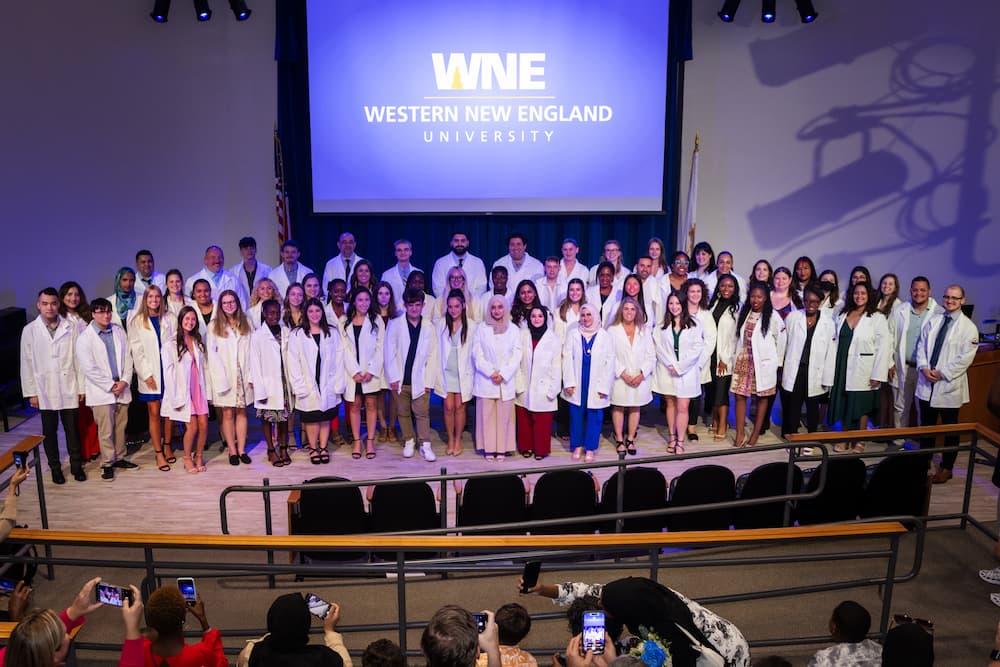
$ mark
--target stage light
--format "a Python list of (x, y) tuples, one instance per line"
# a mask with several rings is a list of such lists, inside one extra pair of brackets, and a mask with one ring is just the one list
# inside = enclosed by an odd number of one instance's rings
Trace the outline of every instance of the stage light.
[(762, 4), (761, 21), (765, 23), (774, 23), (776, 16), (776, 0), (762, 0)]
[(802, 23), (810, 23), (816, 19), (818, 15), (811, 0), (796, 0), (797, 9)]
[(212, 17), (212, 13), (207, 0), (194, 0), (194, 4), (198, 21), (207, 21)]
[(248, 8), (246, 2), (243, 0), (229, 0), (230, 7), (237, 21), (245, 21), (250, 17), (252, 10)]
[(719, 18), (724, 22), (733, 22), (741, 0), (725, 0), (725, 1), (721, 9), (718, 13)]
[(149, 16), (156, 22), (161, 23), (167, 22), (170, 5), (171, 0), (155, 0), (153, 9)]

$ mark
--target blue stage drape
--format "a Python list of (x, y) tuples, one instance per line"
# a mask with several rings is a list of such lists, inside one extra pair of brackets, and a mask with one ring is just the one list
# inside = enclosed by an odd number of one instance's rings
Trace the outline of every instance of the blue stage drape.
[(448, 252), (450, 236), (457, 230), (465, 231), (470, 239), (470, 250), (488, 264), (506, 253), (506, 236), (513, 230), (521, 231), (528, 240), (528, 251), (537, 258), (558, 254), (563, 237), (577, 238), (581, 246), (580, 260), (589, 265), (596, 262), (605, 239), (614, 238), (620, 241), (629, 265), (643, 252), (650, 237), (661, 236), (669, 250), (675, 237), (679, 197), (683, 62), (692, 58), (691, 33), (692, 0), (672, 0), (671, 7), (665, 177), (665, 213), (657, 215), (387, 215), (349, 215), (313, 214), (309, 146), (308, 80), (306, 62), (306, 0), (277, 0), (276, 49), (278, 96), (278, 131), (283, 145), (285, 174), (293, 236), (300, 245), (303, 263), (321, 273), (326, 261), (336, 253), (336, 240), (343, 231), (352, 231), (358, 242), (356, 253), (371, 260), (377, 273), (394, 264), (392, 241), (404, 237), (414, 242), (413, 264), (429, 272), (436, 258)]

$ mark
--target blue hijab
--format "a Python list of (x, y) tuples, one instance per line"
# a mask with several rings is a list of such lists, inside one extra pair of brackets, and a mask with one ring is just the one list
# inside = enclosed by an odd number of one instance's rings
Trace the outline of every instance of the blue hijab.
[(129, 267), (121, 267), (117, 272), (115, 277), (114, 290), (116, 301), (116, 309), (119, 317), (124, 323), (128, 311), (135, 307), (136, 295), (133, 282), (133, 289), (127, 292), (121, 289), (120, 284), (122, 276), (130, 272), (134, 278), (136, 274), (135, 270)]

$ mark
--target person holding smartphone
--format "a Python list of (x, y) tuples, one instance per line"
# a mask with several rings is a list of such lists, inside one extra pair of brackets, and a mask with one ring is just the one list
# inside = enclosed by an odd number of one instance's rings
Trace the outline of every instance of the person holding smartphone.
[(9, 482), (7, 498), (4, 502), (3, 508), (0, 512), (0, 542), (4, 541), (16, 525), (17, 505), (17, 498), (19, 494), (19, 488), (21, 484), (29, 476), (29, 472), (26, 466), (17, 467)]
[[(335, 656), (340, 656), (344, 667), (352, 667), (352, 661), (341, 634), (335, 630), (341, 614), (341, 606), (334, 602), (325, 603), (327, 610), (322, 618), (324, 626), (324, 646), (309, 645), (309, 629), (311, 622), (312, 611), (306, 597), (299, 593), (288, 593), (275, 599), (267, 613), (268, 634), (258, 639), (248, 641), (246, 645), (237, 658), (237, 667), (253, 667), (269, 665), (295, 665), (301, 667), (339, 667)], [(322, 603), (321, 599), (316, 596), (309, 596)]]
[(103, 605), (95, 601), (93, 591), (96, 584), (102, 580), (99, 576), (85, 583), (69, 607), (59, 614), (50, 609), (36, 609), (28, 613), (11, 632), (7, 646), (0, 649), (0, 665), (30, 665), (42, 663), (56, 665), (64, 664), (69, 651), (70, 638), (68, 633), (85, 622), (85, 615), (99, 608)]
[[(209, 625), (202, 596), (197, 595), (195, 604), (189, 606), (177, 586), (164, 586), (153, 592), (146, 603), (146, 620), (149, 631), (143, 642), (143, 657), (145, 665), (159, 665), (169, 658), (170, 664), (179, 666), (228, 667), (229, 663), (224, 653), (221, 632)], [(186, 614), (193, 616), (200, 624), (203, 635), (200, 642), (193, 644), (185, 644), (184, 635)]]

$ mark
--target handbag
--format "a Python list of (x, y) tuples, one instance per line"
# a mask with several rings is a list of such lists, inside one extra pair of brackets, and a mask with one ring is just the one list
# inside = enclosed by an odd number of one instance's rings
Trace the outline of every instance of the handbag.
[(695, 664), (699, 667), (726, 667), (726, 662), (722, 655), (712, 648), (705, 645), (700, 642), (683, 627), (679, 624), (675, 624), (691, 642), (691, 648), (699, 653)]

